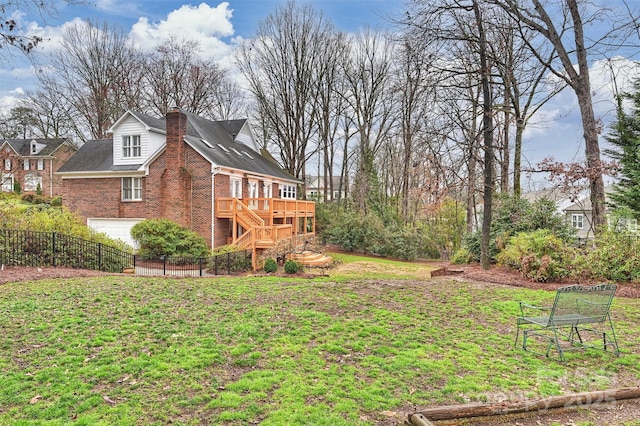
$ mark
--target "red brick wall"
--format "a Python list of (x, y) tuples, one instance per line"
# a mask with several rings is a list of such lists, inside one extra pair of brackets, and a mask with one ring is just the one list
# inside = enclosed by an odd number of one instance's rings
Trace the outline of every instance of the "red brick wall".
[[(138, 201), (131, 201), (123, 202), (121, 199), (121, 178), (99, 178), (95, 179), (67, 179), (63, 180), (62, 194), (63, 204), (71, 210), (82, 216), (85, 222), (88, 217), (136, 218), (145, 217), (145, 206), (144, 202)], [(146, 193), (145, 183), (146, 179), (142, 178), (143, 193)]]

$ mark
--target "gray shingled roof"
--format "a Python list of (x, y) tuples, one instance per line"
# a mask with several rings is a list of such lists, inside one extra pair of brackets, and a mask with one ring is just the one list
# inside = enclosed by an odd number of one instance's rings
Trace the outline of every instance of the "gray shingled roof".
[[(35, 139), (8, 139), (0, 140), (0, 144), (6, 142), (15, 150), (18, 155), (25, 157), (39, 157), (50, 156), (62, 145), (68, 140), (66, 139)], [(36, 154), (31, 154), (31, 142), (35, 141), (39, 144), (46, 145)]]
[(166, 129), (166, 125), (165, 118), (161, 118), (153, 117), (149, 115), (142, 113), (134, 111), (129, 111), (131, 114), (147, 126), (151, 128), (163, 131)]
[[(253, 173), (277, 177), (282, 179), (293, 180), (297, 179), (281, 169), (273, 160), (267, 158), (243, 144), (234, 142), (234, 137), (240, 132), (247, 121), (246, 119), (222, 121), (214, 121), (186, 112), (187, 118), (187, 133), (185, 140), (208, 160), (218, 166), (227, 167)], [(118, 166), (113, 166), (113, 143), (112, 139), (87, 141), (58, 171), (62, 172), (85, 172), (135, 170), (139, 169), (142, 165)], [(157, 119), (144, 114), (130, 112), (137, 118), (149, 127), (161, 130), (167, 129), (165, 119)]]
[[(58, 170), (58, 172), (91, 172), (114, 171), (118, 170), (113, 165), (113, 143), (112, 139), (88, 140), (81, 148), (72, 155), (70, 159), (63, 164)], [(136, 170), (140, 165), (135, 166), (126, 166), (130, 169)]]

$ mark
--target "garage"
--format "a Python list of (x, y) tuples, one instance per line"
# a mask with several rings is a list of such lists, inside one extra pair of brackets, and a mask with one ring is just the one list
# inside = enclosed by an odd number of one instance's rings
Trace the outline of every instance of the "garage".
[(114, 239), (119, 239), (125, 242), (135, 248), (138, 248), (131, 236), (130, 232), (132, 227), (137, 223), (141, 222), (144, 218), (87, 218), (87, 225), (95, 231), (104, 233)]

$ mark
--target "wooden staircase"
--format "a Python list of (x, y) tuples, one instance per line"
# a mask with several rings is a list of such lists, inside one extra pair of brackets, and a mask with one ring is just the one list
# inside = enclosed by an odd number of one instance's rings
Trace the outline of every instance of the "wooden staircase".
[(301, 253), (294, 253), (289, 257), (298, 263), (307, 266), (321, 267), (325, 267), (330, 265), (332, 261), (331, 257), (327, 256), (323, 254), (310, 251), (304, 251)]

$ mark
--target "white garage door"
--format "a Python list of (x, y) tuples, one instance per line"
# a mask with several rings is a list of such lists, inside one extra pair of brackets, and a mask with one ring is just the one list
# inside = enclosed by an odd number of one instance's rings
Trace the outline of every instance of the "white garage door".
[(98, 232), (104, 233), (114, 239), (119, 239), (127, 243), (133, 247), (138, 248), (131, 236), (130, 232), (133, 225), (145, 219), (125, 218), (87, 218), (87, 224), (88, 226)]

